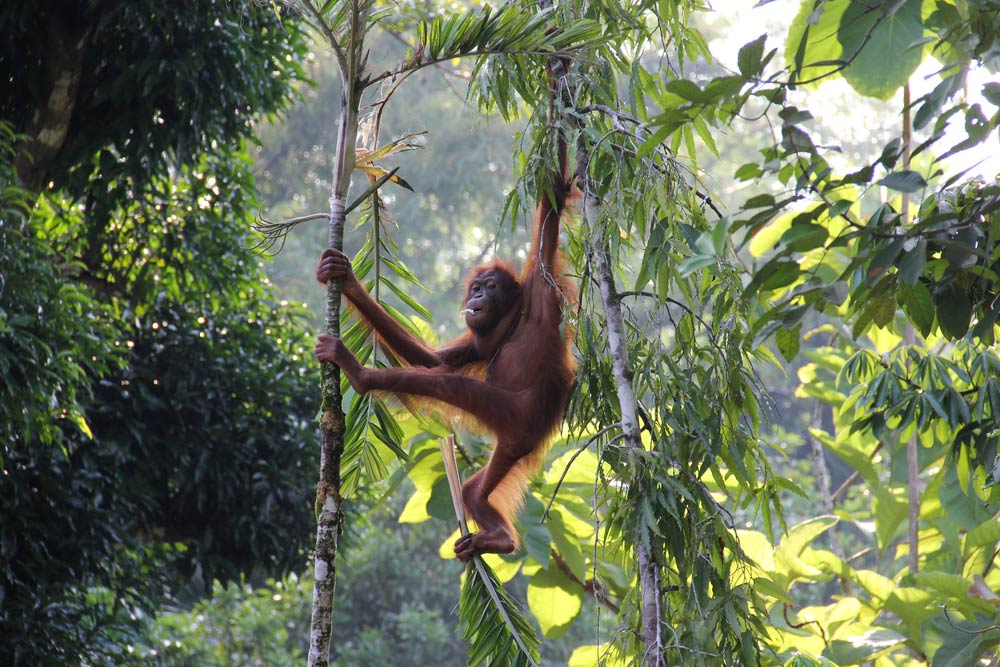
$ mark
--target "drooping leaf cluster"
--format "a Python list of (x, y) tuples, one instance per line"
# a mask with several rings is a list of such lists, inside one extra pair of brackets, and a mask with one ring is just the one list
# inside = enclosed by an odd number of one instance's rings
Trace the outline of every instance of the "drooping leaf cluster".
[[(936, 83), (903, 110), (913, 134), (907, 134), (901, 118), (899, 132), (877, 151), (872, 161), (845, 170), (835, 147), (828, 147), (813, 136), (814, 114), (790, 100), (790, 86), (780, 73), (763, 76), (744, 103), (759, 100), (776, 110), (774, 143), (761, 149), (760, 161), (743, 164), (735, 174), (740, 181), (780, 183), (781, 189), (750, 196), (711, 233), (705, 233), (696, 265), (712, 265), (716, 254), (709, 240), (721, 234), (731, 236), (757, 260), (741, 298), (766, 304), (764, 314), (753, 322), (753, 334), (760, 345), (774, 336), (776, 347), (789, 361), (798, 353), (804, 325), (817, 313), (838, 317), (842, 310), (852, 339), (874, 329), (902, 334), (908, 325), (927, 341), (971, 339), (988, 345), (995, 340), (997, 319), (995, 282), (1000, 273), (1000, 187), (949, 169), (947, 159), (995, 137), (1000, 118), (1000, 100), (993, 82), (982, 87), (982, 104), (968, 102), (960, 95), (975, 60), (995, 66), (996, 37), (982, 28), (999, 18), (995, 8), (975, 5), (963, 10), (944, 2), (925, 17), (914, 15), (906, 3), (896, 14), (881, 6), (865, 15), (873, 36), (852, 46), (846, 25), (853, 22), (841, 1), (814, 8), (819, 22), (802, 19), (811, 3), (803, 3), (798, 24), (802, 34), (793, 31), (786, 54), (793, 82), (807, 79), (812, 63), (823, 63), (813, 84), (842, 73), (860, 93), (874, 95), (869, 86), (881, 86), (887, 95), (905, 85), (912, 68), (902, 72), (868, 65), (863, 56), (886, 46), (876, 38), (883, 25), (903, 22), (923, 38), (908, 48), (922, 58), (925, 51), (945, 61)], [(956, 142), (945, 130), (954, 118), (964, 119), (964, 138)], [(988, 456), (992, 446), (986, 432), (974, 427), (980, 456)], [(763, 51), (756, 42), (741, 49), (741, 64), (752, 48), (755, 62)], [(948, 385), (922, 386), (922, 391), (948, 391)], [(882, 408), (896, 410), (894, 403), (877, 401)], [(955, 416), (971, 413), (955, 405)]]
[[(798, 369), (797, 397), (813, 402), (808, 434), (820, 450), (811, 463), (825, 467), (824, 450), (850, 471), (835, 490), (827, 487), (813, 503), (850, 521), (810, 515), (775, 544), (762, 531), (740, 531), (740, 538), (755, 565), (749, 572), (771, 615), (771, 645), (784, 664), (877, 664), (908, 660), (918, 664), (966, 664), (996, 658), (997, 522), (995, 518), (997, 442), (996, 282), (1000, 252), (996, 185), (950, 167), (952, 159), (995, 138), (1000, 115), (995, 82), (968, 90), (969, 73), (978, 66), (997, 71), (996, 7), (990, 3), (876, 3), (870, 6), (839, 2), (803, 2), (785, 51), (787, 71), (760, 72), (742, 115), (769, 114), (775, 131), (771, 144), (735, 172), (741, 182), (766, 186), (744, 200), (740, 209), (700, 235), (692, 266), (717, 267), (722, 256), (712, 240), (727, 237), (740, 247), (753, 272), (738, 298), (761, 307), (749, 330), (757, 345), (773, 344), (790, 363), (804, 356), (811, 362)], [(896, 135), (860, 161), (848, 159), (828, 139), (796, 86), (813, 86), (842, 75), (856, 92), (886, 100), (905, 86)], [(908, 78), (929, 55), (940, 61), (925, 84)], [(740, 51), (740, 69), (764, 51), (752, 42)], [(818, 599), (803, 592), (822, 591)]]
[[(508, 665), (512, 667), (521, 667), (538, 663), (538, 636), (516, 603), (506, 591), (490, 567), (482, 563), (470, 563), (466, 570), (460, 603), (460, 614), (463, 636), (469, 643), (468, 663), (470, 667), (481, 665)], [(495, 600), (490, 593), (495, 592), (500, 598)], [(513, 633), (507, 624), (512, 623), (514, 627)]]
[[(713, 272), (685, 269), (685, 262), (697, 252), (698, 231), (709, 224), (695, 193), (689, 192), (683, 180), (665, 181), (631, 199), (605, 191), (607, 207), (593, 236), (623, 241), (612, 246), (617, 257), (642, 252), (636, 272), (623, 275), (635, 289), (623, 289), (630, 377), (638, 403), (642, 448), (628, 448), (614, 435), (600, 438), (602, 508), (606, 504), (599, 544), (609, 560), (631, 570), (634, 555), (619, 545), (643, 545), (656, 559), (659, 628), (671, 640), (665, 660), (687, 664), (754, 664), (758, 661), (759, 612), (754, 591), (732, 575), (742, 567), (743, 551), (732, 532), (736, 508), (762, 513), (769, 527), (780, 486), (768, 474), (769, 466), (756, 441), (756, 428), (766, 404), (751, 366), (753, 353), (747, 313), (738, 298), (741, 287), (735, 265), (722, 259)], [(582, 429), (589, 423), (614, 424), (623, 417), (612, 398), (616, 392), (596, 288), (586, 282), (578, 338), (582, 361), (570, 416)], [(624, 609), (638, 615), (640, 601), (634, 584), (621, 599)], [(640, 642), (625, 642), (624, 655), (641, 656), (646, 649)], [(610, 183), (630, 181), (625, 166)], [(714, 493), (721, 489), (730, 496), (724, 505)], [(663, 178), (647, 172), (637, 179)]]

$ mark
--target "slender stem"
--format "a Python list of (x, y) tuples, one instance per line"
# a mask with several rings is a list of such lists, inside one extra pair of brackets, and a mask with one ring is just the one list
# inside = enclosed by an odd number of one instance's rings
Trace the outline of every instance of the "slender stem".
[[(320, 420), (321, 436), (320, 478), (317, 490), (317, 534), (314, 561), (315, 588), (313, 598), (310, 640), (307, 667), (327, 667), (332, 636), (332, 620), (336, 583), (336, 559), (342, 515), (340, 464), (344, 446), (345, 425), (340, 387), (340, 371), (334, 364), (324, 362), (321, 366), (322, 403)], [(363, 48), (367, 24), (367, 11), (362, 0), (353, 0), (349, 27), (345, 36), (347, 48), (344, 52), (329, 26), (311, 4), (306, 2), (337, 55), (342, 75), (342, 90), (328, 234), (329, 247), (342, 249), (346, 208), (355, 159), (361, 87), (358, 83), (363, 69)], [(340, 336), (340, 311), (342, 288), (340, 281), (332, 280), (328, 283), (325, 325), (326, 332), (336, 337)]]
[(302, 5), (315, 23), (316, 27), (322, 32), (333, 52), (342, 76), (345, 80), (348, 72), (348, 65), (340, 41), (324, 18), (319, 10), (311, 0), (302, 0)]
[[(612, 359), (612, 365), (621, 413), (621, 432), (627, 450), (638, 451), (642, 449), (637, 410), (637, 402), (633, 387), (621, 305), (610, 263), (610, 252), (605, 242), (591, 251), (600, 290), (607, 328), (606, 332)], [(665, 664), (664, 648), (660, 628), (660, 599), (659, 570), (655, 554), (651, 553), (648, 545), (640, 539), (636, 543), (636, 555), (638, 563), (641, 603), (641, 634), (645, 647), (645, 664), (649, 667), (659, 667)], [(588, 228), (596, 219), (596, 197), (587, 186), (584, 190), (583, 212)], [(638, 470), (635, 477), (642, 476)]]
[[(620, 410), (620, 435), (627, 451), (640, 452), (642, 448), (638, 414), (638, 403), (633, 385), (624, 318), (621, 307), (622, 297), (618, 292), (611, 264), (610, 249), (606, 240), (601, 240), (597, 246), (589, 246), (589, 255), (599, 287), (606, 326), (606, 335), (612, 360), (612, 368)], [(661, 593), (659, 564), (656, 553), (636, 535), (635, 550), (640, 588), (640, 635), (644, 645), (644, 664), (648, 667), (664, 667), (666, 663), (665, 648), (661, 631)], [(582, 227), (588, 231), (598, 228), (599, 211), (599, 199), (590, 179), (590, 152), (586, 133), (580, 131), (577, 142), (577, 184), (582, 194)], [(642, 470), (636, 469), (633, 473), (634, 483), (641, 484)], [(578, 128), (582, 125), (578, 115), (569, 118)], [(609, 136), (607, 133), (597, 144)]]
[[(826, 461), (825, 450), (819, 440), (810, 434), (808, 438), (816, 476), (821, 505), (825, 514), (833, 515), (835, 510), (835, 505), (830, 471)], [(831, 529), (829, 536), (831, 549), (836, 556), (843, 561), (845, 556), (841, 532), (836, 524)], [(817, 398), (813, 403), (811, 419), (811, 428), (819, 430), (822, 426), (822, 418), (823, 404)], [(846, 577), (842, 577), (840, 583), (845, 594), (850, 594), (852, 587), (851, 582)]]
[[(911, 574), (916, 574), (919, 569), (919, 523), (921, 492), (917, 437), (915, 432), (907, 442), (906, 447), (908, 478), (908, 547), (909, 551), (908, 568)], [(903, 88), (903, 161), (904, 169), (910, 169), (911, 157), (912, 123), (911, 116), (911, 91), (908, 81)], [(909, 194), (903, 192), (901, 210), (901, 223), (904, 227), (910, 224), (910, 201)], [(911, 322), (907, 320), (904, 340), (905, 346), (912, 347), (915, 343), (915, 331)]]

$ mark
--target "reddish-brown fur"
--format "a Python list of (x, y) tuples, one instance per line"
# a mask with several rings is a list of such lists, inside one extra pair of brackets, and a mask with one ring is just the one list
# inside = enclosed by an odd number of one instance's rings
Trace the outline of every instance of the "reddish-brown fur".
[[(541, 194), (533, 225), (531, 252), (518, 280), (505, 265), (498, 263), (477, 267), (470, 276), (465, 304), (478, 303), (474, 289), (493, 293), (482, 298), (484, 315), (467, 313), (468, 332), (440, 349), (432, 349), (401, 327), (366, 291), (351, 271), (349, 260), (336, 250), (325, 250), (315, 273), (319, 282), (342, 278), (344, 295), (405, 366), (400, 368), (364, 368), (339, 339), (322, 333), (316, 341), (316, 357), (322, 361), (336, 362), (358, 392), (379, 391), (431, 398), (459, 409), (493, 432), (497, 441), (490, 462), (461, 485), (465, 505), (480, 531), (455, 542), (458, 559), (466, 562), (478, 553), (511, 553), (519, 544), (511, 518), (521, 504), (527, 482), (540, 466), (549, 439), (561, 423), (575, 372), (569, 337), (562, 326), (564, 305), (574, 300), (576, 291), (563, 275), (559, 250), (559, 226), (571, 182), (565, 173), (566, 146), (559, 146), (561, 168), (550, 194)], [(500, 312), (491, 314), (487, 306), (501, 304)]]

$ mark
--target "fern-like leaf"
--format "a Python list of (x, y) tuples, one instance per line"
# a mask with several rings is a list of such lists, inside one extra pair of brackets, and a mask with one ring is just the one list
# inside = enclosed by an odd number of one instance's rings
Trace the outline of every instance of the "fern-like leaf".
[[(503, 667), (537, 667), (539, 658), (539, 639), (517, 604), (508, 594), (492, 571), (479, 556), (475, 556), (468, 565), (460, 599), (459, 614), (463, 637), (470, 642), (468, 666), (473, 667), (480, 665)], [(463, 536), (469, 534), (461, 495), (461, 482), (456, 462), (454, 435), (439, 442), (458, 525)]]
[(517, 603), (510, 597), (488, 565), (477, 556), (468, 564), (461, 596), (459, 614), (463, 637), (470, 642), (468, 666), (473, 667), (484, 664), (493, 667), (518, 667), (537, 666), (539, 658), (539, 639)]

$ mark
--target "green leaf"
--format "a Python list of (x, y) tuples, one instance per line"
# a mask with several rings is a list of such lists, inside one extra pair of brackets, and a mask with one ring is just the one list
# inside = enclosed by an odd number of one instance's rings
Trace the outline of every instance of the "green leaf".
[(786, 361), (792, 361), (799, 351), (800, 343), (801, 324), (796, 326), (792, 329), (780, 328), (775, 332), (775, 342), (780, 352)]
[(579, 540), (567, 527), (564, 522), (562, 512), (554, 509), (550, 512), (548, 524), (552, 539), (558, 551), (558, 555), (569, 570), (578, 580), (582, 581), (586, 579), (586, 559), (581, 548)]
[(1000, 541), (1000, 521), (994, 519), (990, 519), (977, 526), (968, 532), (965, 542), (965, 551), (967, 555), (969, 550), (982, 547), (991, 547)]
[(850, 434), (846, 432), (839, 433), (836, 439), (821, 429), (811, 428), (808, 433), (815, 438), (826, 448), (860, 474), (868, 483), (873, 485), (878, 483), (878, 473), (871, 461), (871, 452), (863, 448), (861, 436), (857, 434)]
[(960, 599), (966, 596), (971, 582), (962, 575), (939, 571), (927, 571), (915, 573), (914, 579), (920, 588), (934, 590), (950, 597)]
[[(752, 162), (741, 165), (736, 171), (734, 175), (737, 180), (744, 181), (752, 180), (760, 176), (762, 173), (761, 166)], [(773, 203), (773, 196), (771, 200)]]
[(944, 253), (946, 259), (951, 267), (960, 270), (968, 270), (978, 262), (977, 247), (980, 236), (979, 231), (976, 227), (971, 226), (960, 229), (953, 239), (947, 246)]
[(915, 285), (921, 276), (926, 262), (926, 252), (927, 244), (924, 239), (919, 239), (910, 251), (905, 250), (907, 244), (904, 244), (904, 251), (903, 256), (898, 263), (900, 276), (904, 282), (910, 285)]
[(893, 265), (898, 255), (902, 250), (904, 243), (904, 239), (900, 236), (887, 242), (878, 252), (871, 261), (866, 272), (867, 279), (869, 284), (874, 284), (881, 279), (889, 267)]
[(565, 633), (582, 609), (583, 595), (583, 588), (568, 577), (558, 568), (541, 569), (530, 579), (527, 590), (528, 606), (538, 621), (543, 635), (547, 638), (559, 637)]
[(934, 296), (938, 322), (942, 332), (949, 338), (954, 339), (961, 338), (968, 330), (971, 319), (973, 308), (966, 292), (954, 284), (948, 284), (936, 292)]
[(68, 417), (88, 439), (93, 440), (93, 434), (84, 416), (81, 412), (73, 412)]
[(688, 101), (703, 103), (709, 103), (713, 101), (711, 96), (705, 94), (699, 86), (693, 82), (685, 79), (671, 79), (665, 86), (666, 90), (679, 96)]
[(593, 667), (598, 664), (604, 667), (625, 667), (636, 663), (632, 656), (621, 656), (619, 643), (606, 643), (601, 645), (586, 645), (577, 647), (572, 653), (566, 667)]
[(714, 255), (695, 255), (685, 259), (678, 265), (677, 270), (681, 277), (685, 277), (702, 269), (714, 265), (718, 262), (718, 258)]
[(923, 176), (917, 172), (910, 170), (901, 170), (903, 171), (892, 172), (880, 180), (878, 184), (888, 188), (894, 190), (904, 193), (914, 193), (926, 187), (927, 183)]
[(883, 293), (875, 297), (870, 299), (866, 309), (870, 314), (872, 322), (878, 327), (883, 328), (889, 325), (892, 321), (896, 312), (896, 304), (890, 293)]
[(790, 528), (787, 534), (778, 545), (798, 557), (804, 550), (812, 544), (815, 539), (838, 523), (838, 518), (834, 516), (820, 516), (804, 521)]
[(851, 64), (843, 71), (843, 76), (856, 91), (865, 96), (887, 100), (908, 81), (923, 59), (922, 47), (916, 45), (923, 35), (924, 27), (921, 15), (922, 0), (906, 0), (890, 14), (889, 3), (873, 6), (848, 0), (834, 0), (838, 4), (846, 4), (837, 33), (844, 59), (852, 59)]
[(743, 204), (743, 208), (747, 210), (756, 208), (773, 207), (777, 204), (774, 196), (770, 194), (765, 193), (756, 195), (750, 198)]
[(963, 88), (965, 78), (964, 74), (947, 77), (937, 84), (931, 92), (921, 98), (923, 101), (917, 109), (912, 121), (914, 129), (920, 130), (924, 127), (939, 114), (945, 101), (957, 92)]
[(896, 293), (897, 300), (910, 321), (920, 332), (925, 337), (929, 335), (933, 327), (935, 312), (933, 301), (930, 293), (922, 281), (911, 285), (904, 282), (900, 284)]
[(801, 270), (797, 262), (789, 260), (777, 263), (774, 272), (763, 281), (762, 289), (766, 290), (777, 289), (784, 287), (794, 282), (801, 274)]
[(984, 84), (982, 94), (985, 99), (995, 106), (1000, 107), (1000, 83), (991, 82)]
[(717, 255), (721, 256), (725, 254), (727, 244), (729, 237), (731, 220), (728, 218), (722, 218), (717, 221), (711, 231), (712, 251)]
[(831, 641), (829, 647), (823, 654), (836, 664), (841, 665), (857, 665), (870, 662), (876, 658), (902, 645), (907, 640), (906, 636), (888, 629), (874, 629), (857, 636), (852, 636), (849, 640), (837, 639)]
[(450, 487), (446, 477), (444, 475), (435, 482), (427, 502), (426, 507), (427, 513), (432, 517), (446, 521), (450, 521), (454, 519), (454, 506), (451, 496)]
[(528, 554), (544, 567), (548, 567), (552, 545), (552, 537), (548, 526), (542, 522), (544, 507), (536, 497), (529, 495), (525, 501), (525, 505), (521, 513), (520, 519), (524, 547)]
[(823, 246), (829, 235), (828, 230), (822, 225), (812, 222), (794, 223), (782, 236), (780, 242), (791, 250), (797, 252), (805, 252)]
[(758, 76), (761, 72), (764, 46), (767, 38), (767, 34), (763, 34), (755, 40), (744, 45), (739, 49), (737, 62), (741, 75), (746, 79), (751, 79)]
[(809, 0), (803, 0), (791, 25), (786, 43), (785, 58), (786, 63), (793, 72), (793, 82), (812, 81), (807, 87), (816, 87), (820, 82), (815, 80), (830, 75), (836, 71), (843, 51), (840, 41), (836, 37), (842, 16), (850, 3), (845, 0), (832, 0), (822, 3), (816, 3)]
[(896, 614), (910, 627), (919, 627), (921, 622), (937, 612), (936, 605), (933, 604), (933, 596), (932, 592), (910, 587), (898, 586), (886, 600), (885, 609)]
[(876, 491), (873, 505), (876, 528), (876, 535), (879, 549), (882, 553), (890, 546), (899, 527), (907, 517), (908, 507), (906, 496), (906, 489), (902, 487), (888, 487), (882, 486)]
[(398, 518), (398, 523), (421, 523), (431, 518), (427, 509), (427, 505), (432, 493), (431, 491), (422, 490), (418, 490), (411, 495)]
[(855, 203), (855, 201), (847, 199), (839, 199), (831, 205), (827, 214), (830, 219), (841, 216), (851, 208)]

